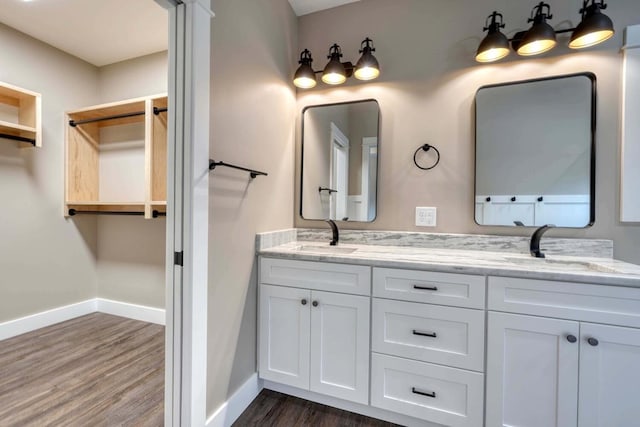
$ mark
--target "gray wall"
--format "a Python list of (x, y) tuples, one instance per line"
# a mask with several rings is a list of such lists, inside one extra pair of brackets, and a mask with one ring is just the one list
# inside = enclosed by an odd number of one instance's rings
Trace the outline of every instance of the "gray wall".
[[(165, 249), (166, 221), (164, 217), (151, 220), (137, 217), (118, 217), (102, 216), (97, 219), (98, 247), (97, 253), (98, 297), (159, 308), (165, 308)], [(100, 68), (98, 89), (100, 94), (100, 103), (111, 102), (168, 92), (168, 65), (165, 51), (105, 66)]]
[(0, 23), (0, 50), (3, 60), (0, 69), (0, 81), (42, 93), (43, 148), (17, 148), (15, 142), (0, 140), (0, 198), (2, 205), (0, 212), (0, 322), (63, 306), (95, 297), (97, 284), (95, 269), (96, 245), (96, 227), (94, 218), (79, 218), (73, 221), (64, 219), (62, 207), (64, 196), (64, 111), (92, 104), (96, 100), (98, 73), (96, 68), (12, 29)]
[(297, 22), (287, 0), (256, 1), (252, 0), (218, 0), (214, 6), (216, 16), (212, 23), (211, 116), (211, 156), (216, 159), (266, 171), (270, 175), (250, 181), (247, 173), (218, 167), (210, 177), (209, 279), (207, 401), (207, 413), (211, 414), (256, 371), (256, 307), (255, 233), (293, 226), (294, 133), (295, 99), (291, 76), (298, 53), (296, 44)]
[[(462, 233), (521, 234), (523, 230), (476, 226), (473, 220), (474, 158), (473, 98), (476, 91), (482, 85), (586, 71), (595, 72), (598, 82), (596, 224), (588, 230), (552, 230), (551, 236), (609, 238), (615, 241), (615, 257), (640, 264), (640, 226), (619, 224), (619, 179), (622, 34), (625, 26), (635, 24), (640, 13), (640, 3), (636, 0), (621, 0), (611, 3), (606, 12), (616, 24), (617, 34), (604, 45), (578, 52), (570, 52), (566, 45), (566, 36), (559, 37), (559, 46), (552, 52), (540, 58), (520, 59), (514, 54), (501, 63), (485, 65), (476, 64), (473, 57), (483, 34), (481, 30), (486, 16), (496, 9), (504, 14), (509, 36), (526, 28), (531, 4), (501, 0), (480, 0), (475, 2), (407, 0), (366, 0), (305, 16), (299, 19), (299, 47), (310, 49), (317, 61), (316, 68), (325, 66), (322, 57), (333, 42), (341, 44), (346, 60), (357, 61), (359, 44), (367, 35), (374, 40), (382, 72), (381, 79), (367, 84), (352, 83), (339, 89), (320, 84), (312, 91), (298, 91), (298, 111), (309, 105), (369, 98), (378, 98), (381, 108), (381, 123), (378, 216), (372, 224), (348, 224), (353, 228), (429, 231)], [(412, 157), (416, 148), (425, 142), (435, 145), (443, 155), (440, 165), (432, 171), (419, 171), (413, 164)], [(579, 1), (559, 0), (552, 4), (554, 18), (551, 23), (562, 28), (577, 24)], [(415, 206), (437, 206), (439, 225), (435, 228), (415, 228)], [(303, 220), (296, 214), (296, 226), (324, 227), (317, 222)]]

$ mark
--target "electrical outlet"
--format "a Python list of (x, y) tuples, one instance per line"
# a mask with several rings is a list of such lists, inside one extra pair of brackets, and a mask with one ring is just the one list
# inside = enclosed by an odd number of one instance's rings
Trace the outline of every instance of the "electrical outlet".
[(416, 226), (421, 226), (434, 227), (436, 226), (437, 208), (435, 207), (416, 207)]

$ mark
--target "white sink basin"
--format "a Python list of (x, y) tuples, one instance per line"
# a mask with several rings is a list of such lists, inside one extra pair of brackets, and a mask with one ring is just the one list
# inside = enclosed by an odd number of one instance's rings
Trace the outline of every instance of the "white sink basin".
[(353, 248), (338, 246), (331, 246), (326, 244), (324, 245), (302, 245), (295, 248), (296, 251), (310, 252), (321, 253), (327, 253), (346, 254), (355, 252), (358, 248)]
[(617, 269), (605, 265), (587, 261), (567, 260), (563, 260), (544, 258), (529, 258), (505, 257), (505, 260), (517, 266), (530, 267), (538, 267), (546, 269), (551, 269), (559, 271), (579, 271), (590, 272), (613, 273), (620, 273)]

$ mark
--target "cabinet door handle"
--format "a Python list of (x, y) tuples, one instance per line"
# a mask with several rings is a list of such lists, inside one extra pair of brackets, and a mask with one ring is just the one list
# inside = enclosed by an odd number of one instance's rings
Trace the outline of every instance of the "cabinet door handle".
[(591, 337), (587, 339), (587, 342), (592, 346), (598, 346), (599, 342), (596, 338)]
[(312, 304), (315, 308), (316, 307), (319, 305), (319, 302), (317, 301), (313, 301)]
[(429, 392), (421, 391), (414, 387), (412, 387), (412, 393), (428, 397), (435, 398), (436, 398), (436, 393), (434, 392)]
[(413, 287), (414, 289), (419, 290), (437, 291), (439, 289), (436, 287), (428, 287), (417, 285), (414, 284)]
[(415, 335), (429, 337), (436, 338), (437, 336), (436, 332), (422, 332), (414, 329), (412, 332)]
[(301, 302), (302, 305), (306, 305), (307, 304), (307, 300), (306, 299), (302, 299)]
[(577, 342), (577, 337), (573, 335), (570, 334), (566, 336), (567, 341), (571, 343), (573, 343)]

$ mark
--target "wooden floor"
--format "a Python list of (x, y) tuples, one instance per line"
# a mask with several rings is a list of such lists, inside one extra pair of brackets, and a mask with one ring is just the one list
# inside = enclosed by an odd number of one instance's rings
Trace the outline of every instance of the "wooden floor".
[(163, 426), (164, 366), (164, 326), (152, 324), (99, 313), (95, 313), (5, 340), (0, 342), (0, 427), (51, 426), (80, 427), (119, 426)]
[(264, 389), (232, 426), (235, 427), (247, 427), (251, 426), (270, 427), (298, 427), (302, 426), (325, 427), (393, 427), (397, 425), (345, 411)]

